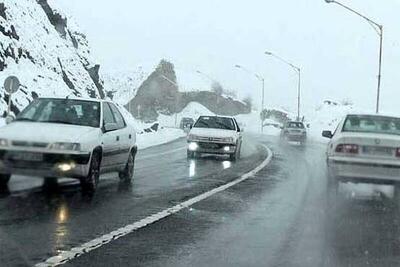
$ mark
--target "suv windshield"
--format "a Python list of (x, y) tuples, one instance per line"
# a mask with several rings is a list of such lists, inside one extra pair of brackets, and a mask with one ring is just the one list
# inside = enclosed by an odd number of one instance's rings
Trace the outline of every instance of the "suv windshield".
[(235, 125), (232, 118), (219, 117), (203, 116), (197, 120), (197, 121), (194, 126), (196, 128), (211, 128), (220, 129), (231, 130), (235, 130)]
[(304, 128), (304, 124), (301, 122), (291, 122), (287, 123), (287, 128), (302, 128), (300, 129)]
[(381, 116), (369, 115), (348, 115), (343, 127), (343, 132), (357, 132), (376, 133), (400, 135), (400, 119), (398, 118)]
[(100, 121), (100, 107), (98, 102), (67, 99), (36, 99), (25, 109), (17, 116), (16, 121), (31, 121), (36, 122), (59, 123), (95, 127), (99, 127)]

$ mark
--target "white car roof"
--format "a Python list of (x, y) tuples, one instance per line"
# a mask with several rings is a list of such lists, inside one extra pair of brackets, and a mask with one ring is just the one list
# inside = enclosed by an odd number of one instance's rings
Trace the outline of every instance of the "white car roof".
[(228, 116), (214, 115), (200, 115), (199, 118), (202, 117), (214, 117), (223, 118), (236, 119), (232, 116)]
[(345, 116), (352, 116), (350, 115), (357, 116), (380, 116), (387, 117), (400, 118), (399, 114), (391, 113), (372, 113), (364, 112), (366, 113), (361, 112), (359, 113), (349, 113)]
[(105, 99), (101, 99), (85, 97), (69, 96), (71, 97), (40, 97), (37, 99), (58, 99), (63, 100), (61, 99), (78, 100), (84, 101), (99, 102), (113, 102)]

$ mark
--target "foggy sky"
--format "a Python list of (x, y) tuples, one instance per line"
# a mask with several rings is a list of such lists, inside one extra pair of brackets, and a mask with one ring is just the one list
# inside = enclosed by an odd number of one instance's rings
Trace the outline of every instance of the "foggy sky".
[[(283, 106), (295, 110), (297, 81), (296, 75), (289, 67), (274, 59), (263, 55), (265, 50), (269, 50), (300, 66), (302, 70), (302, 92), (304, 108), (309, 109), (327, 98), (339, 101), (348, 97), (363, 108), (374, 110), (376, 95), (378, 52), (379, 37), (367, 22), (334, 4), (326, 4), (324, 0), (249, 0), (245, 1), (229, 0), (148, 0), (144, 1), (130, 0), (56, 0), (75, 20), (87, 35), (95, 56), (106, 69), (127, 69), (139, 66), (152, 66), (162, 58), (170, 59), (179, 69), (200, 70), (221, 81), (224, 86), (238, 91), (241, 98), (251, 93), (257, 106), (260, 100), (260, 83), (253, 77), (232, 67), (236, 64), (240, 64), (265, 77), (266, 81), (266, 105)], [(400, 0), (358, 0), (346, 1), (341, 1), (384, 25), (384, 47), (382, 89), (382, 111), (400, 112), (397, 102), (400, 97), (400, 15)]]

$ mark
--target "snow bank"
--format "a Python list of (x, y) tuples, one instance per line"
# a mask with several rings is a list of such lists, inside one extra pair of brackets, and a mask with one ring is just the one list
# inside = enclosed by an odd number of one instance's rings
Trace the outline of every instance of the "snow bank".
[(333, 102), (329, 103), (325, 101), (324, 103), (313, 110), (305, 114), (306, 124), (310, 124), (310, 128), (308, 130), (309, 137), (313, 139), (314, 141), (326, 143), (330, 140), (322, 137), (322, 131), (326, 130), (330, 130), (333, 132), (336, 128), (338, 124), (348, 113), (355, 112), (363, 112), (355, 108), (351, 105), (346, 105), (338, 104)]
[(160, 128), (157, 132), (151, 133), (149, 133), (137, 134), (137, 144), (139, 149), (142, 149), (170, 142), (179, 138), (187, 136), (186, 135), (183, 131), (183, 130), (175, 128)]
[(167, 128), (163, 126), (165, 124), (160, 124), (158, 131), (154, 132), (146, 132), (142, 130), (149, 128), (152, 124), (142, 122), (138, 121), (121, 105), (117, 104), (120, 110), (123, 114), (127, 121), (127, 123), (133, 125), (133, 126), (137, 132), (136, 138), (137, 145), (139, 149), (142, 149), (162, 144), (167, 143), (180, 138), (186, 136), (183, 130), (174, 128)]

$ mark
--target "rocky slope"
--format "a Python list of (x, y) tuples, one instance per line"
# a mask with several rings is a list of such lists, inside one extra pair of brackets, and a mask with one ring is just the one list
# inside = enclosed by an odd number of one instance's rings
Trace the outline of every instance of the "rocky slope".
[(236, 115), (250, 112), (250, 107), (244, 103), (227, 96), (221, 95), (211, 91), (190, 91), (182, 92), (178, 86), (177, 79), (173, 64), (163, 59), (158, 66), (141, 85), (136, 91), (135, 97), (126, 104), (126, 108), (137, 118), (146, 121), (155, 121), (160, 114), (165, 115), (170, 115), (181, 112), (190, 102), (196, 102), (202, 105), (212, 112), (219, 115)]
[[(52, 8), (51, 3), (46, 0), (1, 0), (0, 5), (0, 86), (8, 75), (14, 75), (18, 77), (22, 85), (20, 91), (12, 95), (12, 111), (16, 113), (29, 103), (35, 96), (64, 96), (72, 94), (77, 96), (92, 97), (105, 97), (103, 83), (99, 74), (99, 65), (95, 63), (91, 57), (89, 46), (85, 35), (81, 33), (73, 23), (69, 23), (68, 18), (58, 10)], [(8, 97), (4, 90), (0, 90), (0, 114), (4, 113)]]

